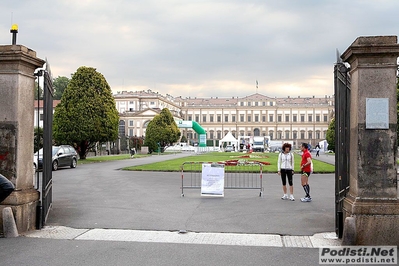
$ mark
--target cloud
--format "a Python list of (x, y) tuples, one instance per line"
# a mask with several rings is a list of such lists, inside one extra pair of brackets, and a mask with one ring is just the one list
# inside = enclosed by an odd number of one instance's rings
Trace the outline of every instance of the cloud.
[(175, 96), (244, 96), (255, 92), (255, 80), (259, 81), (259, 91), (269, 96), (284, 97), (290, 95), (316, 96), (333, 95), (333, 66), (336, 59), (336, 47), (342, 52), (359, 36), (380, 35), (397, 35), (399, 1), (393, 0), (371, 1), (326, 1), (306, 0), (302, 1), (240, 0), (199, 1), (189, 0), (144, 1), (140, 0), (91, 1), (87, 0), (57, 1), (3, 0), (0, 5), (0, 43), (9, 44), (11, 39), (9, 33), (11, 14), (15, 23), (19, 24), (18, 42), (36, 51), (39, 58), (48, 58), (51, 65), (53, 76), (70, 76), (80, 65), (93, 66), (104, 75), (114, 91), (148, 88)]

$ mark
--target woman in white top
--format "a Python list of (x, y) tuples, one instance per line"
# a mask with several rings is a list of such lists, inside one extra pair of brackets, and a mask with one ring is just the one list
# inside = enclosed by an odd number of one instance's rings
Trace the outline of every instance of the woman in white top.
[[(293, 194), (293, 185), (294, 163), (294, 157), (292, 153), (291, 152), (291, 144), (287, 143), (284, 143), (282, 147), (283, 151), (279, 154), (278, 161), (278, 175), (281, 175), (282, 184), (283, 188), (284, 195), (282, 197), (283, 200), (289, 199), (293, 202), (295, 200)], [(288, 198), (287, 192), (286, 181), (288, 177), (288, 181), (290, 188), (289, 187), (290, 192), (290, 196)]]

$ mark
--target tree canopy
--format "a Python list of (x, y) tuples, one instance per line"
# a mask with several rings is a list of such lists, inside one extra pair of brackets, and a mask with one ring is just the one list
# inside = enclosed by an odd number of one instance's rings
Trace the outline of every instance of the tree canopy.
[(334, 151), (335, 153), (335, 119), (334, 117), (331, 121), (326, 134), (326, 138), (328, 145), (328, 149)]
[(59, 76), (53, 80), (54, 95), (53, 98), (55, 100), (60, 100), (62, 96), (62, 95), (67, 87), (70, 79), (64, 76)]
[(119, 118), (114, 99), (109, 85), (104, 77), (101, 73), (97, 72), (95, 68), (82, 66), (73, 74), (71, 79), (61, 98), (61, 101), (55, 109), (53, 127), (53, 135), (57, 144), (69, 144), (74, 146), (77, 150), (81, 159), (85, 159), (88, 151), (95, 146), (96, 142), (101, 142), (113, 141), (118, 138), (118, 128)]
[(171, 144), (179, 140), (180, 136), (180, 131), (177, 126), (168, 108), (163, 108), (161, 113), (155, 116), (149, 123), (146, 130), (145, 141), (145, 145), (149, 147), (149, 151), (150, 153), (157, 150), (158, 146), (163, 147), (169, 144)]

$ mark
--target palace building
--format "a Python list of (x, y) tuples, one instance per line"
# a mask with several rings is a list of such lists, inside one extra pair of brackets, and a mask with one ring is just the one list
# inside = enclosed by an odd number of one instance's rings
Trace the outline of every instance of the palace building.
[[(295, 147), (299, 147), (300, 143), (305, 142), (315, 145), (326, 138), (326, 133), (334, 112), (334, 97), (328, 96), (320, 98), (314, 97), (291, 97), (281, 98), (271, 97), (258, 93), (243, 97), (232, 97), (228, 98), (222, 97), (174, 97), (170, 95), (165, 96), (151, 90), (131, 92), (123, 91), (114, 95), (116, 107), (120, 114), (120, 134), (128, 136), (145, 136), (146, 127), (151, 119), (164, 108), (168, 108), (176, 120), (197, 121), (207, 132), (206, 138), (208, 143), (217, 144), (217, 140), (221, 140), (229, 131), (236, 137), (241, 136), (269, 136), (271, 140), (291, 141)], [(182, 129), (182, 133), (192, 143), (198, 142), (198, 134), (191, 129)]]

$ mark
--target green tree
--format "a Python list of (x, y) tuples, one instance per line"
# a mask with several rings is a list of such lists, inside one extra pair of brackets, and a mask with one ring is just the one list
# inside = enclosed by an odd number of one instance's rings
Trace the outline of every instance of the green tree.
[(62, 95), (67, 87), (70, 80), (69, 79), (69, 78), (62, 76), (63, 77), (59, 76), (53, 80), (54, 95), (53, 98), (55, 100), (60, 100), (62, 96)]
[(113, 141), (118, 138), (118, 128), (119, 118), (114, 99), (110, 87), (103, 75), (94, 68), (81, 66), (73, 75), (62, 96), (61, 101), (55, 109), (53, 127), (53, 135), (56, 143), (73, 145), (77, 150), (81, 159), (86, 159), (87, 152), (94, 147), (97, 142), (104, 143), (102, 142)]
[(40, 99), (38, 100), (43, 100), (43, 90), (39, 84), (38, 86), (38, 84), (35, 80), (34, 93), (34, 99), (36, 100)]
[(334, 117), (331, 121), (326, 134), (326, 138), (328, 145), (328, 149), (334, 151), (335, 153), (335, 119)]
[(186, 139), (185, 135), (182, 136), (180, 141), (183, 143), (186, 143), (187, 141), (187, 137)]
[(166, 145), (171, 144), (179, 140), (180, 136), (180, 131), (177, 126), (168, 108), (164, 108), (159, 115), (156, 115), (149, 123), (147, 127), (145, 139), (145, 145), (149, 147), (149, 151), (150, 153), (158, 149), (158, 143), (162, 148)]
[(42, 148), (43, 146), (43, 128), (39, 127), (35, 127), (34, 130), (34, 152), (36, 152)]

